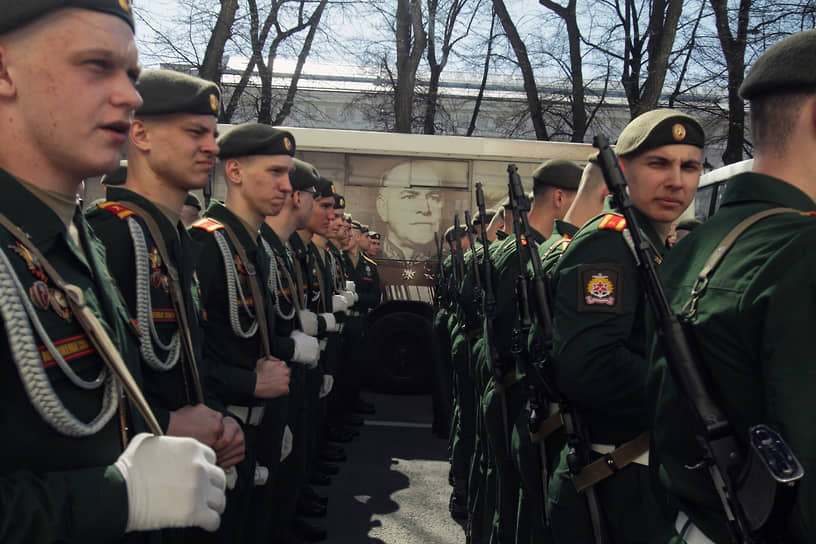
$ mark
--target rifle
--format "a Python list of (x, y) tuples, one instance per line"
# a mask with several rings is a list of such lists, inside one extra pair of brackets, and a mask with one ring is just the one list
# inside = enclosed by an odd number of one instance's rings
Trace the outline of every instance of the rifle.
[[(508, 425), (507, 403), (503, 385), (505, 370), (497, 351), (494, 336), (494, 322), (496, 314), (496, 301), (492, 281), (492, 268), (489, 255), (486, 228), (483, 220), (481, 227), (484, 241), (483, 246), (483, 289), (484, 293), (483, 300), (483, 313), (486, 324), (484, 336), (493, 374), (495, 391), (499, 396), (504, 433), (504, 443), (507, 455), (510, 456), (510, 435)], [(485, 204), (484, 195), (481, 183), (476, 183), (476, 200), (481, 216), (485, 218)], [(474, 260), (476, 256), (474, 251)]]
[(457, 289), (464, 276), (464, 272), (463, 251), (461, 245), (461, 230), (459, 222), (459, 216), (457, 212), (454, 217), (454, 225), (453, 236), (455, 241), (454, 246), (453, 268), (456, 273)]
[[(541, 424), (549, 402), (558, 403), (569, 449), (567, 460), (572, 474), (578, 474), (590, 461), (590, 439), (578, 413), (570, 407), (568, 401), (549, 379), (547, 369), (552, 348), (552, 320), (544, 275), (537, 249), (529, 240), (531, 232), (528, 216), (530, 205), (515, 165), (509, 165), (508, 169), (510, 188), (510, 203), (513, 210), (513, 226), (521, 266), (517, 288), (521, 320), (521, 331), (530, 331), (530, 300), (526, 275), (525, 248), (533, 270), (532, 280), (534, 308), (541, 333), (540, 338), (543, 343), (538, 359), (530, 361), (526, 368), (529, 379), (531, 414), (529, 425), (531, 434), (537, 431)], [(591, 521), (594, 539), (597, 544), (609, 544), (611, 540), (595, 486), (590, 486), (583, 491)], [(542, 482), (546, 501), (547, 483), (547, 462), (545, 445), (543, 439), (540, 444), (540, 453), (542, 465)]]
[(443, 287), (446, 280), (444, 272), (442, 252), (443, 254), (443, 246), (440, 240), (437, 231), (434, 235), (435, 248), (437, 253), (437, 278), (435, 288), (436, 291), (433, 298), (436, 301), (437, 307), (441, 307), (444, 288)]
[(607, 186), (612, 194), (617, 208), (621, 210), (627, 222), (623, 235), (634, 257), (638, 272), (656, 319), (658, 338), (664, 350), (669, 368), (688, 402), (695, 420), (697, 440), (705, 455), (699, 466), (707, 468), (724, 509), (731, 540), (740, 544), (764, 543), (766, 536), (772, 536), (772, 527), (790, 507), (796, 484), (804, 475), (804, 470), (792, 451), (779, 434), (766, 425), (757, 425), (748, 429), (748, 449), (742, 447), (731, 424), (714, 399), (702, 371), (703, 367), (683, 325), (672, 310), (654, 266), (649, 243), (642, 235), (632, 202), (626, 190), (626, 181), (616, 156), (605, 136), (595, 136), (593, 143), (599, 150), (599, 160)]
[(469, 211), (464, 211), (465, 225), (467, 229), (468, 235), (472, 256), (472, 268), (475, 281), (473, 289), (473, 299), (474, 305), (478, 308), (481, 304), (482, 293), (481, 290), (481, 283), (478, 263), (476, 259), (476, 249), (474, 235), (474, 228), (472, 224)]

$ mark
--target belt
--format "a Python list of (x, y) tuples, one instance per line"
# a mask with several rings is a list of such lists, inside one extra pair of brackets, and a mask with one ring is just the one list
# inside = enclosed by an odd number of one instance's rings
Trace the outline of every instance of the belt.
[(228, 405), (226, 409), (241, 420), (246, 425), (256, 426), (260, 425), (264, 415), (265, 410), (265, 406), (248, 406)]
[(578, 492), (598, 483), (631, 463), (635, 463), (648, 466), (649, 438), (648, 432), (644, 432), (636, 438), (617, 447), (606, 444), (592, 444), (590, 449), (604, 456), (599, 459), (587, 465), (577, 474), (573, 475), (573, 482)]
[(550, 435), (563, 426), (558, 404), (550, 402), (549, 409), (550, 416), (541, 422), (535, 432), (530, 432), (531, 442), (540, 442), (546, 440)]
[(706, 536), (689, 518), (683, 511), (679, 511), (675, 523), (675, 528), (679, 536), (683, 539), (686, 544), (715, 544), (713, 540)]
[(351, 317), (358, 317), (362, 316), (362, 312), (358, 310), (350, 310), (347, 315)]

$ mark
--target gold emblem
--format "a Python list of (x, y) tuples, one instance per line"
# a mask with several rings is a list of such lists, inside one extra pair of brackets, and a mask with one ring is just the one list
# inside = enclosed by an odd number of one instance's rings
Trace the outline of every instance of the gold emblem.
[(615, 302), (614, 294), (615, 290), (614, 286), (607, 275), (601, 273), (593, 275), (586, 287), (586, 304), (602, 304), (612, 306)]
[(130, 14), (131, 10), (131, 0), (119, 0), (119, 4), (120, 6), (126, 13)]
[(672, 134), (675, 141), (680, 142), (684, 140), (686, 136), (686, 129), (682, 124), (678, 123), (672, 126)]
[(284, 137), (283, 142), (286, 151), (292, 151), (293, 147), (292, 141), (287, 137)]
[(336, 192), (334, 184), (332, 182), (331, 187), (331, 192), (332, 194), (336, 194)]
[(63, 292), (56, 290), (51, 291), (50, 303), (52, 308), (59, 317), (68, 322), (71, 322), (71, 312), (66, 298)]
[(218, 99), (215, 94), (210, 94), (209, 96), (210, 104), (211, 108), (214, 113), (218, 111)]

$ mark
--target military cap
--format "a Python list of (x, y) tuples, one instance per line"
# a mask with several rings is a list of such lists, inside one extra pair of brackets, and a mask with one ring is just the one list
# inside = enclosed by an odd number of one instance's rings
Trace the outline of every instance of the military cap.
[(147, 70), (141, 73), (136, 83), (136, 88), (143, 99), (143, 104), (135, 112), (136, 116), (164, 115), (179, 113), (187, 113), (217, 116), (218, 112), (220, 96), (219, 88), (214, 82), (171, 70)]
[(225, 160), (230, 158), (257, 155), (287, 155), (294, 156), (295, 150), (295, 140), (291, 133), (268, 125), (256, 123), (246, 123), (233, 127), (218, 138), (219, 152), (219, 158)]
[(775, 92), (816, 87), (816, 73), (807, 68), (816, 62), (816, 30), (808, 30), (793, 35), (777, 43), (764, 52), (754, 63), (748, 72), (739, 90), (740, 96), (747, 101), (762, 95)]
[(354, 220), (352, 220), (351, 223), (352, 228), (354, 229), (361, 230), (361, 225), (358, 221)]
[(290, 180), (293, 190), (300, 191), (308, 191), (310, 190), (317, 191), (317, 183), (320, 176), (316, 168), (311, 164), (296, 158), (293, 159), (295, 167), (294, 171), (290, 172)]
[(373, 231), (370, 231), (368, 234), (369, 238), (375, 240), (380, 240), (381, 238), (381, 234), (377, 232)]
[(119, 17), (128, 23), (132, 30), (134, 26), (131, 0), (26, 0), (13, 2), (5, 2), (3, 6), (3, 14), (0, 20), (0, 34), (20, 28), (42, 16), (62, 8), (80, 8), (105, 13)]
[(345, 199), (342, 195), (335, 193), (334, 198), (335, 196), (335, 202), (334, 209), (345, 209), (346, 205), (346, 203)]
[(460, 225), (461, 226), (452, 226), (448, 228), (445, 232), (444, 237), (446, 242), (451, 243), (457, 239), (460, 239), (467, 235), (467, 231), (464, 227)]
[(351, 223), (353, 219), (352, 220), (352, 215), (348, 213), (344, 213), (344, 218), (346, 222)]
[(125, 183), (127, 175), (128, 164), (128, 160), (122, 160), (116, 169), (104, 175), (100, 180), (102, 184), (110, 186), (115, 185), (121, 185)]
[(579, 185), (582, 173), (582, 169), (575, 163), (569, 160), (555, 159), (547, 161), (535, 169), (532, 176), (535, 188), (543, 186), (550, 186), (570, 190), (577, 190)]
[(365, 224), (361, 224), (361, 232), (365, 234), (369, 232), (369, 226)]
[(666, 145), (683, 144), (704, 147), (704, 130), (698, 121), (692, 117), (676, 110), (666, 108), (653, 110), (640, 115), (631, 121), (622, 131), (615, 147), (616, 154), (621, 157), (631, 156), (635, 154)]
[(319, 177), (317, 181), (317, 191), (316, 198), (332, 197), (336, 194), (333, 182), (328, 179), (323, 177)]
[(200, 211), (202, 208), (201, 204), (198, 198), (192, 193), (188, 193), (188, 194), (185, 200), (184, 205), (190, 206), (195, 208)]

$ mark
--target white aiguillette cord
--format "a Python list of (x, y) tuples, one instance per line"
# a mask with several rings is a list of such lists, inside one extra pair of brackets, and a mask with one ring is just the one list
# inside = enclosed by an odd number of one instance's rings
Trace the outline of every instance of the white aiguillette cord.
[(121, 356), (102, 325), (97, 318), (85, 304), (83, 292), (78, 286), (66, 283), (58, 273), (29, 239), (28, 235), (2, 214), (0, 214), (0, 224), (7, 230), (36, 257), (47, 274), (59, 289), (65, 293), (67, 301), (74, 315), (107, 366), (115, 377), (150, 429), (153, 434), (159, 436), (164, 434), (160, 426), (139, 387)]

